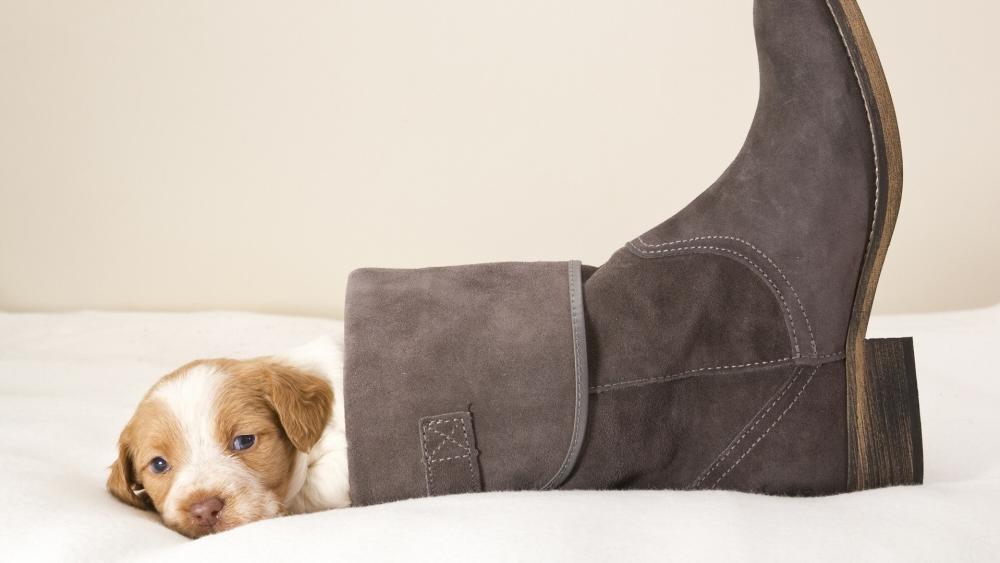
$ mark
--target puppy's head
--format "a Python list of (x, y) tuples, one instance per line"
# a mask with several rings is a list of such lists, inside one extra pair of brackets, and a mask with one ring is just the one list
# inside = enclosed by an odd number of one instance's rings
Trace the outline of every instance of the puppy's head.
[(106, 486), (115, 497), (133, 506), (158, 512), (167, 526), (189, 537), (197, 537), (284, 513), (283, 505), (296, 465), (297, 452), (307, 452), (319, 440), (331, 415), (333, 396), (329, 381), (271, 359), (245, 360), (206, 360), (193, 362), (162, 378), (144, 398), (120, 436), (118, 458), (114, 463)]

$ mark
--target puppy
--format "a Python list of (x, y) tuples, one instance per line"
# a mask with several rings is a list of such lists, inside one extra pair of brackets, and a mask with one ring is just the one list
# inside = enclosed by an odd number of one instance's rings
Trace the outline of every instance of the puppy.
[(194, 361), (161, 378), (147, 393), (119, 437), (118, 457), (112, 466), (106, 487), (115, 497), (130, 505), (157, 512), (168, 527), (193, 538), (225, 530), (263, 518), (350, 506), (343, 400), (342, 346), (327, 336), (284, 355), (246, 360), (219, 359)]

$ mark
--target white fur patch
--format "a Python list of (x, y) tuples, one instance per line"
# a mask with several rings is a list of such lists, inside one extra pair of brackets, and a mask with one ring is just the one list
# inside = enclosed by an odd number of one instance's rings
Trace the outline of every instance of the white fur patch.
[(291, 513), (302, 513), (350, 506), (348, 462), (343, 389), (343, 334), (322, 336), (275, 359), (328, 378), (333, 388), (334, 396), (333, 413), (320, 439), (308, 453), (308, 469), (300, 487), (290, 487), (286, 507)]

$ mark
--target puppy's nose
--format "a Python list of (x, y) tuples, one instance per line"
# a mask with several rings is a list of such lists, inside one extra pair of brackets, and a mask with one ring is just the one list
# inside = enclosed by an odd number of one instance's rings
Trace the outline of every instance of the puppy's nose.
[(224, 507), (224, 503), (219, 497), (211, 497), (195, 502), (188, 507), (188, 511), (196, 522), (201, 526), (207, 528), (213, 527), (218, 521), (220, 513)]

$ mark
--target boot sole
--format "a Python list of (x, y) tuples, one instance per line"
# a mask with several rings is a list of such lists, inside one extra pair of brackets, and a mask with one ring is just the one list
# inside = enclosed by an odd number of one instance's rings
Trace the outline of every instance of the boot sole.
[(826, 0), (852, 60), (869, 114), (875, 147), (878, 188), (872, 230), (861, 271), (846, 342), (846, 367), (848, 454), (847, 489), (853, 491), (896, 485), (919, 484), (923, 478), (923, 461), (918, 400), (913, 359), (912, 340), (902, 339), (865, 341), (865, 337), (878, 281), (897, 218), (902, 194), (903, 170), (901, 147), (894, 107), (883, 69), (865, 20), (855, 0)]

